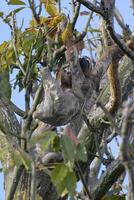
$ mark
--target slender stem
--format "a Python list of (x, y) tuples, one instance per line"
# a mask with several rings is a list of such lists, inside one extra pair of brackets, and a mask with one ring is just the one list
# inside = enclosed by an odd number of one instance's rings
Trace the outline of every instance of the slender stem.
[(41, 14), (42, 10), (42, 3), (40, 1), (39, 8), (37, 15), (39, 16)]
[(80, 178), (83, 184), (85, 190), (88, 196), (89, 200), (92, 200), (92, 197), (89, 190), (85, 180), (83, 176), (83, 173), (78, 162), (75, 163), (75, 164)]
[(119, 10), (115, 7), (114, 10), (114, 15), (119, 25), (123, 30), (123, 34), (127, 35), (131, 35), (132, 32), (131, 31), (128, 25), (126, 24), (125, 23), (125, 22), (122, 15), (121, 14)]
[(58, 3), (58, 8), (60, 14), (61, 12), (61, 0), (59, 0)]
[(75, 11), (72, 22), (72, 28), (74, 31), (75, 25), (76, 23), (78, 18), (81, 5), (79, 2), (78, 4)]
[(38, 25), (40, 23), (40, 19), (38, 14), (36, 12), (35, 5), (35, 1), (33, 0), (28, 0), (30, 8), (37, 23)]
[(76, 38), (75, 43), (76, 43), (84, 39), (87, 33), (89, 26), (90, 23), (92, 19), (93, 13), (94, 12), (91, 12), (87, 21), (85, 28), (81, 34)]
[(31, 179), (31, 194), (30, 197), (31, 195), (31, 200), (36, 200), (36, 172), (35, 167), (35, 163), (33, 160), (32, 164), (32, 168)]
[(16, 33), (17, 31), (16, 26), (15, 15), (13, 11), (12, 20), (12, 32), (13, 42), (13, 46), (16, 58), (17, 61), (19, 65), (19, 67), (23, 74), (25, 75), (26, 73), (20, 60), (17, 48), (16, 44), (17, 46), (17, 37)]
[(87, 119), (86, 115), (83, 115), (84, 119), (85, 122), (89, 130), (91, 130), (93, 134), (95, 143), (96, 149), (100, 158), (103, 164), (104, 163), (105, 165), (105, 159), (104, 159), (100, 150), (100, 149), (97, 136), (99, 134), (97, 134), (95, 129), (94, 128), (90, 123), (88, 117)]

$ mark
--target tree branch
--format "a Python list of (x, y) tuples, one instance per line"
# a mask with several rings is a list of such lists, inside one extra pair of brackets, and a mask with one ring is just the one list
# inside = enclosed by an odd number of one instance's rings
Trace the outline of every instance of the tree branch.
[(91, 10), (96, 13), (101, 14), (99, 15), (104, 16), (104, 13), (102, 11), (101, 7), (100, 7), (96, 5), (95, 5), (87, 0), (76, 0), (79, 2), (89, 9), (90, 10)]
[(134, 60), (134, 55), (133, 51), (129, 48), (128, 48), (126, 44), (121, 40), (120, 39), (115, 32), (111, 24), (111, 21), (109, 19), (109, 14), (107, 8), (103, 8), (96, 6), (93, 5), (93, 4), (86, 0), (76, 0), (81, 3), (86, 7), (96, 13), (100, 14), (102, 16), (106, 23), (107, 29), (111, 37), (114, 41), (119, 47), (123, 52), (125, 54), (130, 58), (133, 60)]
[(133, 200), (134, 198), (134, 177), (133, 160), (132, 155), (131, 155), (134, 149), (132, 148), (131, 147), (132, 140), (134, 140), (133, 137), (131, 140), (131, 133), (133, 132), (134, 124), (132, 121), (133, 120), (134, 112), (134, 106), (133, 102), (134, 98), (133, 96), (132, 99), (128, 102), (126, 102), (124, 107), (123, 114), (123, 118), (121, 134), (122, 140), (120, 147), (120, 156), (122, 163), (123, 163), (127, 173), (128, 173), (129, 186), (128, 189), (128, 200)]
[(38, 14), (41, 14), (39, 13), (41, 12), (39, 8), (39, 12), (37, 15), (35, 7), (35, 1), (33, 0), (28, 0), (30, 8), (35, 19), (38, 24), (40, 23), (40, 19)]
[(72, 21), (72, 30), (74, 30), (76, 24), (79, 14), (81, 4), (79, 2), (78, 4), (75, 11)]
[(121, 175), (124, 171), (124, 167), (121, 163), (118, 157), (116, 160), (111, 163), (108, 167), (106, 171), (102, 176), (98, 184), (92, 193), (93, 199), (96, 200), (100, 200), (106, 193), (117, 180)]
[(10, 187), (9, 185), (8, 189), (6, 197), (6, 200), (13, 200), (14, 198), (15, 193), (19, 182), (20, 180), (21, 175), (24, 168), (25, 167), (21, 165), (19, 168), (15, 167), (14, 166), (14, 170), (12, 176), (12, 181), (10, 183)]
[(107, 30), (108, 30), (111, 37), (114, 41), (119, 47), (123, 52), (125, 54), (131, 59), (134, 61), (134, 52), (129, 48), (127, 46), (117, 35), (113, 28), (112, 28), (110, 23), (108, 23), (110, 22), (106, 20), (106, 22)]

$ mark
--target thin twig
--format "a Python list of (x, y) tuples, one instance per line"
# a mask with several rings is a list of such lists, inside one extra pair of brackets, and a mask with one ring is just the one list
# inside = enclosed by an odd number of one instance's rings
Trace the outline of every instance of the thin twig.
[(33, 0), (28, 0), (30, 8), (35, 19), (38, 25), (39, 23), (40, 25), (40, 20), (39, 16), (36, 12), (35, 5), (35, 1)]
[(37, 15), (37, 16), (41, 16), (40, 15), (42, 11), (42, 3), (41, 1), (39, 5), (39, 9)]
[(83, 173), (78, 162), (76, 162), (75, 165), (77, 169), (79, 176), (82, 182), (86, 193), (87, 193), (89, 200), (92, 200), (92, 197), (89, 190), (85, 180), (83, 176)]
[(74, 30), (76, 24), (79, 14), (81, 4), (79, 2), (77, 6), (78, 7), (76, 7), (74, 15), (72, 21), (72, 30)]
[(35, 163), (33, 160), (32, 164), (32, 168), (31, 179), (31, 196), (30, 194), (31, 198), (29, 199), (33, 200), (36, 200), (36, 172), (35, 167)]
[(119, 25), (123, 30), (123, 34), (128, 35), (126, 36), (131, 35), (132, 32), (131, 31), (128, 25), (126, 24), (125, 23), (123, 18), (119, 10), (115, 7), (114, 10), (114, 15)]
[(29, 83), (29, 82), (31, 78), (31, 72), (32, 74), (34, 63), (36, 62), (35, 58), (33, 61), (32, 51), (33, 53), (34, 48), (37, 43), (40, 31), (40, 29), (39, 29), (33, 42), (30, 49), (28, 59), (28, 63), (26, 69), (26, 74), (23, 82), (25, 86), (26, 85)]
[(91, 12), (87, 21), (85, 28), (81, 34), (76, 38), (75, 43), (77, 43), (85, 38), (86, 35), (89, 27), (89, 25), (92, 19), (93, 13), (94, 12)]
[(12, 30), (11, 28), (12, 32), (13, 42), (13, 46), (16, 58), (17, 61), (19, 65), (19, 67), (23, 74), (25, 75), (26, 73), (20, 60), (19, 55), (17, 48), (17, 37), (16, 33), (17, 31), (16, 24), (15, 15), (13, 11), (12, 20)]
[(98, 134), (97, 135), (96, 131), (89, 121), (89, 119), (85, 116), (87, 115), (83, 115), (84, 120), (89, 130), (91, 130), (91, 131), (93, 134), (96, 148), (97, 151), (100, 159), (101, 159), (102, 163), (105, 164), (105, 160), (106, 161), (103, 157), (101, 152), (100, 149), (97, 136)]
[(61, 12), (61, 0), (59, 0), (58, 3), (58, 10), (60, 14)]

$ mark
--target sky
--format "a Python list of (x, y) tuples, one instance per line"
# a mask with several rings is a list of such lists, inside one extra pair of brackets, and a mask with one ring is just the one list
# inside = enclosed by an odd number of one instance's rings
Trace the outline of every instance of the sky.
[[(123, 17), (124, 17), (125, 23), (129, 25), (132, 31), (133, 29), (134, 31), (134, 16), (132, 15), (132, 11), (130, 8), (130, 0), (116, 0), (116, 5), (119, 9)], [(10, 32), (9, 28), (5, 23), (4, 24), (0, 18), (0, 44), (4, 41), (10, 40), (11, 35)], [(29, 22), (28, 22), (31, 17), (31, 13), (29, 9), (28, 8), (23, 10), (17, 14), (17, 20), (18, 24), (21, 24), (23, 18), (24, 22), (25, 27), (28, 27)], [(12, 101), (18, 106), (23, 109), (24, 107), (23, 98), (24, 100), (24, 93), (18, 93), (18, 90), (15, 90), (12, 95)], [(16, 7), (14, 6), (7, 6), (5, 0), (0, 0), (0, 12), (3, 12), (7, 14)], [(4, 200), (4, 191), (2, 186), (3, 184), (3, 175), (4, 174), (0, 173), (0, 200)], [(84, 16), (80, 18), (77, 24), (77, 25), (79, 28), (79, 30), (82, 30), (84, 25), (85, 25), (86, 20), (85, 19), (86, 17)], [(63, 13), (64, 12), (69, 11), (68, 6), (68, 0), (61, 0), (62, 5), (64, 5)], [(120, 29), (116, 23), (115, 28), (117, 32), (120, 32)], [(11, 77), (11, 84), (15, 76), (15, 72)], [(113, 153), (116, 154), (116, 147), (115, 150)], [(22, 0), (25, 2), (27, 2), (27, 0)], [(86, 10), (84, 7), (83, 10)], [(37, 1), (39, 0), (35, 0)]]

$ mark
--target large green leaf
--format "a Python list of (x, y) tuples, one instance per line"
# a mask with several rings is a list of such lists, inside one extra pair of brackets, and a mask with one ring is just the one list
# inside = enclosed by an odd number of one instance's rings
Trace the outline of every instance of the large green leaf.
[(20, 0), (10, 0), (8, 3), (8, 5), (26, 5), (26, 3)]
[(51, 16), (55, 16), (59, 14), (58, 13), (56, 6), (56, 1), (54, 0), (40, 0), (45, 6), (45, 8), (49, 15), (50, 14)]
[(77, 180), (74, 172), (70, 171), (69, 167), (62, 163), (63, 164), (58, 164), (54, 169), (52, 172), (51, 179), (52, 181), (55, 185), (58, 193), (61, 194), (66, 191), (68, 191), (68, 192), (71, 196), (72, 197), (74, 196), (74, 192), (76, 187), (76, 182)]
[(62, 135), (61, 138), (61, 143), (63, 155), (66, 162), (71, 161), (69, 162), (73, 162), (75, 158), (76, 151), (76, 147), (67, 135)]
[(57, 185), (59, 184), (63, 181), (66, 176), (68, 172), (68, 167), (64, 164), (58, 164), (54, 169), (52, 172), (51, 178), (54, 184)]
[(65, 43), (71, 39), (72, 37), (72, 24), (69, 22), (63, 31), (61, 36), (63, 43)]

